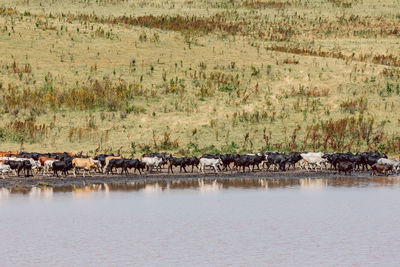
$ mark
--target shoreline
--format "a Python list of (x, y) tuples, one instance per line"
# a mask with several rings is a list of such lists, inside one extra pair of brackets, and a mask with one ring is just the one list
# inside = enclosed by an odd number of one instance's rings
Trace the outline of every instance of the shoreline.
[(163, 184), (174, 183), (186, 183), (190, 188), (191, 184), (196, 185), (199, 181), (208, 182), (234, 183), (240, 181), (246, 180), (250, 185), (261, 180), (280, 183), (284, 185), (298, 184), (299, 180), (304, 179), (327, 179), (332, 178), (332, 180), (343, 179), (348, 182), (353, 180), (355, 182), (362, 180), (371, 180), (385, 178), (399, 178), (399, 176), (378, 176), (374, 177), (368, 172), (356, 172), (349, 175), (338, 175), (336, 171), (327, 170), (320, 172), (309, 172), (301, 170), (292, 170), (284, 172), (278, 171), (261, 171), (241, 173), (233, 172), (235, 173), (226, 172), (214, 174), (215, 173), (180, 173), (170, 174), (164, 173), (140, 174), (132, 174), (128, 176), (122, 175), (104, 175), (98, 174), (87, 177), (80, 176), (54, 177), (39, 176), (29, 177), (7, 177), (0, 180), (0, 188), (22, 193), (30, 191), (33, 187), (40, 188), (52, 188), (56, 191), (71, 191), (75, 188), (97, 185), (106, 185), (116, 188), (128, 185), (134, 188), (136, 186), (141, 187), (145, 185), (159, 183)]

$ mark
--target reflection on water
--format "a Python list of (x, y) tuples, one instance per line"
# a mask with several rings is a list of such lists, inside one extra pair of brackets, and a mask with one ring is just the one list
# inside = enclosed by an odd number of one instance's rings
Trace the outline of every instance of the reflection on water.
[(3, 188), (0, 189), (0, 197), (6, 197), (11, 193), (20, 193), (27, 194), (32, 198), (38, 197), (51, 199), (54, 192), (72, 192), (74, 197), (89, 197), (92, 192), (103, 191), (107, 193), (111, 191), (142, 191), (146, 193), (157, 193), (170, 190), (185, 189), (197, 189), (201, 192), (213, 192), (229, 188), (258, 188), (262, 189), (287, 188), (295, 188), (311, 190), (322, 190), (327, 187), (371, 187), (400, 186), (400, 177), (382, 177), (361, 178), (353, 177), (316, 178), (286, 179), (257, 179), (253, 178), (221, 179), (195, 179), (163, 181), (141, 180), (136, 182), (132, 182), (116, 184), (95, 184), (83, 186), (63, 186), (54, 188), (50, 187), (46, 187), (42, 188), (34, 187), (30, 189), (24, 188), (13, 188), (9, 189)]
[(366, 266), (396, 266), (400, 260), (400, 233), (397, 229), (400, 224), (400, 179), (393, 177), (362, 178), (351, 177), (321, 179), (186, 179), (170, 181), (140, 181), (123, 184), (99, 184), (77, 187), (71, 186), (61, 187), (0, 189), (0, 266), (211, 266)]
[(30, 190), (29, 195), (29, 197), (32, 199), (38, 198), (43, 199), (52, 199), (53, 195), (53, 192), (52, 188), (40, 188), (34, 187)]
[(326, 188), (328, 185), (328, 179), (314, 179), (306, 178), (304, 179), (299, 179), (300, 183), (300, 187), (306, 189), (313, 190), (317, 190)]

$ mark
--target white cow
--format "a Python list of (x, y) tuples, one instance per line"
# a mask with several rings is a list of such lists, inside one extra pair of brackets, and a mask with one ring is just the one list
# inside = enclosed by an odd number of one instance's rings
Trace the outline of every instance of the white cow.
[(400, 169), (400, 162), (393, 158), (391, 159), (383, 158), (379, 158), (381, 159), (378, 159), (377, 163), (380, 164), (388, 165), (392, 167), (392, 171), (398, 173), (398, 172)]
[(43, 171), (43, 175), (46, 175), (46, 173), (49, 177), (51, 174), (51, 173), (53, 166), (53, 162), (57, 161), (59, 160), (46, 160), (44, 163)]
[(8, 165), (1, 163), (0, 164), (0, 172), (2, 176), (3, 180), (5, 178), (4, 175), (5, 173), (9, 174), (8, 173), (12, 172), (11, 167)]
[(217, 173), (217, 167), (223, 164), (221, 159), (220, 158), (216, 159), (212, 158), (200, 158), (199, 167), (199, 171), (203, 171), (201, 172), (204, 173), (204, 168), (207, 166), (213, 167), (215, 172)]
[(92, 158), (90, 158), (90, 161), (94, 163), (95, 163), (95, 168), (99, 171), (97, 172), (102, 172), (102, 166), (100, 160), (96, 160)]
[(144, 162), (149, 169), (150, 166), (150, 171), (152, 171), (153, 167), (155, 167), (161, 171), (161, 167), (163, 160), (162, 158), (156, 157), (143, 157), (142, 160), (143, 164)]
[(300, 154), (303, 159), (303, 165), (307, 171), (309, 171), (309, 167), (313, 167), (316, 171), (316, 167), (319, 167), (322, 171), (322, 167), (321, 164), (326, 163), (327, 161), (327, 159), (321, 157), (324, 155), (322, 152), (316, 152), (318, 153), (312, 152), (308, 152), (310, 153), (304, 153)]
[(37, 161), (31, 158), (26, 159), (29, 160), (32, 166), (32, 171), (35, 171), (37, 174), (39, 171), (42, 167), (39, 161)]

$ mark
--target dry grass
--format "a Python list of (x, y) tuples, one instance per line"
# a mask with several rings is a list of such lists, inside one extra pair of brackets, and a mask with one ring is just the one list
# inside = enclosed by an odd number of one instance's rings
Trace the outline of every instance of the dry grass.
[(0, 118), (1, 150), (19, 150), (22, 142), (25, 150), (48, 151), (113, 151), (122, 146), (125, 155), (154, 150), (164, 150), (184, 154), (221, 151), (230, 152), (269, 150), (371, 150), (376, 149), (399, 154), (400, 106), (400, 53), (398, 47), (400, 36), (400, 4), (393, 0), (382, 0), (378, 6), (373, 0), (355, 1), (329, 1), (307, 2), (295, 0), (275, 1), (141, 1), (125, 0), (96, 1), (4, 0), (0, 2)]

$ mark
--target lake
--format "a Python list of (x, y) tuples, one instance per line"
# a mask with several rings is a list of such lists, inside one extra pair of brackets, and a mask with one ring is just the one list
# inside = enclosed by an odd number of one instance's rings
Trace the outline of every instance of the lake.
[(64, 190), (34, 188), (28, 194), (15, 194), (5, 189), (0, 190), (0, 266), (214, 266), (321, 266), (397, 266), (400, 261), (400, 178), (381, 177), (372, 179), (342, 178), (318, 179), (287, 179), (279, 180), (243, 179), (222, 181), (202, 180), (183, 182), (148, 183), (121, 185), (100, 185)]

